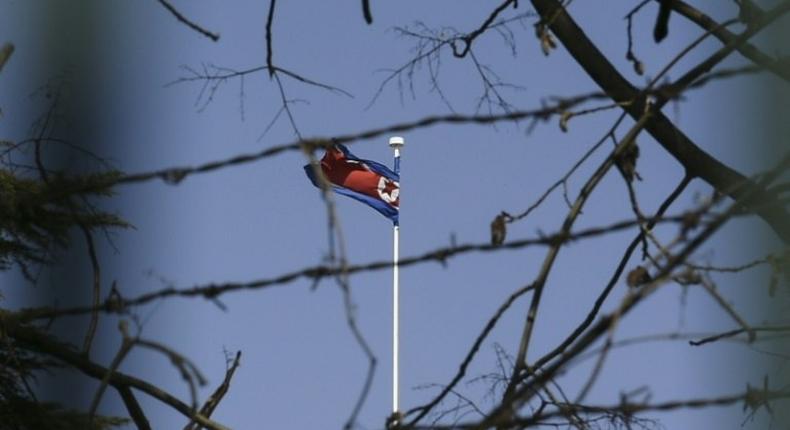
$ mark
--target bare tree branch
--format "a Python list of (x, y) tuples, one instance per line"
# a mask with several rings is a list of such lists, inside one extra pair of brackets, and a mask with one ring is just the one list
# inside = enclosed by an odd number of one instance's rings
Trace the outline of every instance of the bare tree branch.
[(756, 338), (756, 334), (749, 323), (735, 310), (733, 306), (726, 301), (718, 292), (715, 286), (712, 282), (707, 279), (703, 278), (701, 280), (701, 284), (705, 290), (709, 293), (721, 308), (737, 322), (748, 335), (749, 342), (753, 342)]
[(151, 427), (143, 411), (130, 388), (127, 386), (118, 386), (117, 389), (133, 421), (139, 430), (151, 430)]
[[(719, 340), (735, 336), (748, 331), (747, 328), (739, 328), (697, 340), (690, 340), (689, 344), (693, 346), (700, 346), (709, 343), (715, 342)], [(765, 326), (761, 327), (751, 327), (750, 330), (754, 332), (790, 332), (790, 326)]]
[[(669, 411), (683, 409), (698, 409), (716, 406), (724, 406), (743, 403), (746, 408), (753, 409), (778, 401), (790, 399), (790, 393), (786, 390), (773, 390), (749, 388), (744, 392), (727, 396), (671, 401), (660, 403), (639, 403), (625, 401), (619, 404), (609, 405), (586, 405), (574, 403), (557, 403), (550, 404), (558, 409), (548, 412), (535, 414), (528, 417), (517, 417), (510, 420), (500, 422), (500, 424), (509, 428), (527, 428), (552, 425), (551, 419), (564, 417), (569, 410), (575, 413), (588, 415), (602, 414), (609, 423), (623, 418), (627, 424), (635, 414), (647, 412)], [(478, 429), (483, 428), (480, 423), (459, 423), (449, 426), (438, 425), (409, 427), (415, 430), (455, 430)], [(556, 427), (564, 427), (563, 423), (558, 423)]]
[[(714, 279), (767, 264), (753, 273), (766, 279), (771, 298), (781, 280), (790, 278), (790, 253), (786, 248), (745, 264), (726, 267), (699, 253), (719, 230), (731, 218), (758, 214), (785, 244), (790, 243), (788, 218), (790, 154), (765, 173), (747, 178), (698, 147), (661, 111), (668, 102), (680, 103), (693, 88), (706, 87), (715, 80), (768, 71), (790, 82), (787, 58), (769, 56), (748, 41), (790, 11), (790, 0), (778, 0), (769, 11), (748, 11), (749, 2), (738, 0), (739, 18), (718, 23), (682, 1), (661, 1), (655, 30), (656, 40), (665, 37), (670, 14), (679, 12), (703, 30), (645, 84), (632, 84), (621, 75), (567, 13), (574, 0), (531, 0), (540, 18), (533, 27), (545, 55), (556, 52), (558, 41), (601, 89), (573, 97), (542, 97), (539, 109), (519, 110), (505, 98), (508, 90), (521, 88), (503, 80), (481, 55), (485, 34), (496, 33), (516, 56), (515, 23), (529, 29), (532, 11), (508, 14), (508, 7), (518, 8), (518, 0), (497, 0), (469, 33), (449, 27), (433, 29), (418, 21), (417, 28), (396, 27), (398, 34), (415, 42), (410, 61), (390, 71), (375, 92), (372, 104), (390, 83), (415, 97), (416, 75), (427, 72), (430, 92), (436, 92), (451, 113), (328, 137), (305, 138), (300, 130), (297, 105), (307, 101), (289, 96), (290, 85), (307, 85), (350, 97), (350, 93), (276, 66), (273, 55), (273, 29), (276, 0), (270, 0), (265, 26), (266, 65), (239, 70), (204, 63), (193, 68), (182, 66), (183, 76), (167, 85), (186, 83), (198, 89), (195, 107), (202, 111), (227, 82), (240, 84), (241, 116), (244, 121), (245, 78), (266, 71), (278, 91), (273, 117), (260, 137), (286, 120), (296, 138), (257, 150), (197, 164), (124, 174), (106, 163), (107, 175), (71, 177), (56, 167), (48, 148), (77, 148), (65, 138), (54, 136), (59, 95), (32, 128), (33, 137), (22, 141), (0, 141), (0, 176), (9, 170), (11, 180), (0, 177), (0, 193), (24, 194), (22, 187), (44, 190), (34, 208), (52, 203), (62, 206), (56, 214), (69, 219), (63, 228), (69, 239), (75, 226), (82, 231), (93, 276), (91, 295), (82, 305), (61, 308), (56, 305), (0, 311), (0, 356), (17, 372), (28, 354), (51, 364), (33, 366), (30, 376), (20, 371), (12, 389), (41, 404), (26, 381), (38, 371), (61, 365), (80, 371), (98, 384), (87, 414), (90, 424), (126, 419), (96, 415), (107, 387), (116, 389), (137, 429), (152, 428), (132, 389), (142, 392), (187, 418), (184, 430), (226, 429), (210, 417), (227, 394), (242, 354), (226, 355), (226, 376), (202, 405), (198, 401), (198, 386), (207, 383), (193, 362), (164, 343), (124, 335), (120, 349), (110, 363), (91, 362), (90, 351), (100, 318), (113, 313), (136, 318), (141, 309), (176, 297), (208, 300), (225, 310), (219, 296), (294, 284), (315, 288), (331, 279), (340, 291), (345, 324), (368, 364), (360, 370), (360, 386), (343, 426), (348, 430), (361, 426), (378, 362), (357, 318), (351, 282), (354, 275), (392, 268), (392, 261), (349, 262), (342, 227), (335, 209), (332, 190), (315, 154), (338, 143), (351, 144), (389, 134), (437, 126), (510, 123), (529, 134), (537, 124), (556, 121), (563, 133), (577, 123), (571, 119), (618, 110), (615, 122), (599, 141), (587, 142), (582, 155), (535, 199), (516, 204), (515, 216), (502, 210), (496, 219), (502, 236), (491, 243), (457, 243), (453, 234), (448, 245), (437, 245), (399, 261), (399, 268), (434, 262), (446, 266), (458, 256), (546, 246), (544, 259), (531, 283), (518, 283), (488, 319), (461, 358), (448, 384), (428, 385), (437, 393), (422, 405), (394, 413), (387, 422), (387, 429), (425, 428), (504, 429), (534, 427), (589, 429), (604, 426), (631, 428), (658, 423), (642, 413), (743, 403), (750, 416), (764, 407), (770, 415), (772, 402), (790, 397), (787, 387), (772, 387), (766, 375), (762, 387), (733, 395), (653, 403), (650, 385), (620, 393), (620, 403), (609, 405), (584, 404), (587, 393), (603, 384), (599, 381), (612, 349), (641, 342), (684, 339), (694, 346), (720, 341), (764, 343), (744, 346), (777, 361), (790, 362), (782, 351), (760, 351), (766, 341), (790, 337), (790, 328), (784, 318), (753, 327), (738, 303), (730, 305), (716, 289)], [(328, 253), (320, 263), (267, 273), (243, 282), (201, 282), (181, 287), (172, 282), (125, 297), (114, 286), (102, 301), (100, 264), (93, 232), (105, 224), (84, 221), (102, 213), (91, 201), (94, 194), (111, 192), (120, 185), (160, 179), (173, 186), (187, 178), (274, 157), (299, 150), (312, 165), (326, 210)], [(592, 244), (604, 236), (623, 237), (620, 233), (636, 235), (618, 260), (612, 260), (614, 273), (587, 286), (598, 297), (579, 315), (577, 325), (543, 356), (530, 358), (540, 325), (537, 318), (550, 277), (562, 248), (576, 241)], [(687, 286), (700, 284), (739, 325), (733, 331), (647, 335), (617, 340), (615, 334), (623, 317), (643, 310), (640, 304), (671, 282), (681, 285), (681, 318), (685, 313)], [(682, 179), (651, 217), (645, 209), (654, 203), (638, 184), (636, 135), (646, 129), (684, 170)], [(149, 382), (119, 371), (122, 362), (135, 345), (167, 356), (186, 383), (190, 400), (183, 400)], [(608, 197), (630, 201), (631, 219), (576, 229), (584, 207), (614, 165), (627, 186)], [(483, 86), (474, 115), (458, 115), (438, 77), (449, 52), (461, 59)], [(516, 301), (532, 292), (531, 302), (523, 310), (518, 350), (513, 355), (495, 342), (495, 369), (478, 377), (468, 375), (491, 336)], [(525, 219), (559, 189), (568, 207), (560, 228), (505, 241), (506, 224)], [(714, 192), (677, 216), (664, 215), (696, 177), (712, 185)], [(72, 315), (89, 324), (80, 348), (49, 334), (49, 325)], [(627, 8), (627, 59), (639, 76), (645, 71), (632, 40), (637, 13), (659, 3), (642, 0)], [(573, 400), (559, 383), (561, 377), (590, 356), (597, 359)], [(582, 166), (610, 141), (613, 146), (585, 180), (574, 201), (570, 195)], [(14, 239), (16, 217), (0, 218), (0, 270), (16, 261), (7, 257), (5, 235)], [(701, 43), (712, 35), (724, 42), (671, 80), (687, 53), (701, 54)], [(489, 384), (484, 399), (494, 402), (490, 407), (479, 406), (463, 389), (463, 381)], [(219, 37), (187, 19), (167, 0), (156, 0), (180, 22), (216, 42)], [(753, 62), (744, 67), (720, 68), (722, 61), (737, 50)], [(0, 72), (14, 48), (8, 43), (0, 51)], [(369, 26), (373, 21), (369, 0), (362, 0), (363, 17)], [(641, 244), (641, 262), (622, 276)], [(603, 310), (615, 290), (624, 295), (611, 309)], [(0, 409), (6, 392), (5, 375), (0, 366)], [(635, 123), (622, 138), (620, 128), (630, 114)], [(739, 20), (745, 24), (737, 33), (725, 29)], [(55, 257), (29, 261), (50, 264)], [(14, 182), (21, 171), (21, 188)]]
[[(539, 369), (548, 362), (564, 352), (592, 323), (598, 314), (604, 302), (609, 295), (619, 279), (633, 252), (644, 236), (644, 230), (642, 230), (631, 242), (625, 251), (608, 283), (596, 300), (592, 308), (585, 318), (566, 338), (562, 343), (539, 359), (533, 364), (533, 369)], [(661, 217), (669, 207), (681, 194), (690, 183), (691, 177), (685, 176), (672, 192), (664, 201), (656, 212), (654, 220)], [(655, 225), (654, 221), (648, 220), (646, 228), (648, 230), (652, 229)]]
[[(504, 397), (507, 403), (521, 377), (521, 372), (527, 368), (527, 353), (543, 289), (559, 250), (558, 245), (549, 249), (541, 267), (540, 272), (534, 281), (536, 290), (532, 297), (520, 342), (512, 377)], [(633, 126), (622, 140), (584, 185), (572, 207), (562, 224), (561, 232), (569, 232), (586, 201), (598, 184), (613, 165), (616, 157), (632, 145), (636, 137), (650, 119), (652, 113), (647, 109), (637, 123)]]
[[(729, 44), (736, 40), (738, 36), (732, 33), (720, 26), (711, 18), (697, 9), (681, 0), (675, 0), (669, 3), (673, 10), (711, 33), (725, 44)], [(743, 43), (736, 47), (737, 51), (758, 65), (769, 70), (777, 76), (790, 83), (790, 67), (764, 53), (750, 43)]]
[(370, 8), (369, 0), (362, 0), (362, 4), (363, 14), (365, 21), (368, 25), (372, 24), (373, 20)]
[(272, 41), (272, 29), (276, 0), (270, 0), (270, 5), (267, 19), (266, 28), (266, 42), (267, 50), (266, 63), (270, 78), (274, 76), (275, 71), (272, 59), (273, 54)]
[[(785, 390), (775, 391), (749, 388), (745, 392), (732, 395), (719, 397), (672, 401), (654, 404), (625, 402), (618, 405), (602, 406), (582, 405), (573, 403), (558, 405), (584, 414), (620, 414), (626, 416), (649, 411), (666, 411), (680, 409), (694, 409), (743, 403), (749, 408), (759, 407), (773, 401), (790, 399), (790, 392)], [(537, 424), (544, 420), (561, 416), (562, 410), (538, 416), (514, 420), (514, 424), (527, 427)]]
[(408, 425), (410, 426), (418, 422), (424, 417), (445, 398), (464, 377), (468, 367), (479, 350), (483, 342), (496, 325), (499, 320), (516, 300), (528, 292), (534, 290), (534, 285), (530, 284), (519, 289), (512, 293), (508, 298), (498, 309), (475, 340), (472, 346), (464, 359), (460, 365), (458, 371), (449, 384), (446, 385), (436, 397), (426, 404), (412, 409), (405, 413), (405, 418), (415, 413), (417, 414)]
[[(683, 248), (670, 259), (665, 266), (655, 274), (652, 281), (635, 291), (631, 291), (623, 300), (619, 307), (613, 312), (600, 318), (596, 324), (576, 341), (575, 344), (558, 357), (553, 363), (543, 368), (541, 372), (532, 374), (532, 379), (522, 385), (507, 399), (498, 406), (480, 423), (475, 428), (487, 428), (497, 424), (509, 422), (515, 411), (532, 397), (538, 388), (542, 387), (556, 375), (568, 362), (581, 353), (604, 334), (619, 317), (625, 315), (644, 299), (659, 289), (670, 277), (673, 270), (678, 267), (698, 248), (704, 243), (732, 217), (739, 212), (740, 203), (736, 202), (730, 206), (727, 210), (708, 223), (704, 229), (696, 236), (688, 241)], [(786, 156), (780, 163), (768, 173), (762, 176), (753, 190), (758, 190), (766, 186), (785, 170), (790, 162), (790, 156)], [(754, 194), (743, 196), (747, 203), (752, 203), (758, 192)]]
[[(216, 389), (212, 395), (207, 399), (200, 411), (201, 414), (207, 418), (210, 418), (213, 412), (222, 400), (229, 389), (231, 380), (240, 363), (241, 351), (238, 351), (236, 354), (232, 364), (227, 370), (223, 381)], [(198, 426), (195, 421), (191, 421), (185, 426), (184, 430), (198, 430)]]
[[(462, 364), (459, 372), (441, 393), (428, 404), (413, 409), (407, 412), (406, 416), (420, 412), (408, 425), (413, 425), (418, 422), (445, 397), (448, 393), (464, 376), (466, 368), (471, 361), (482, 342), (501, 316), (519, 296), (535, 288), (533, 283), (516, 292), (502, 305), (478, 338)], [(568, 337), (565, 341), (551, 352), (540, 359), (530, 368), (533, 372), (538, 369), (569, 346), (593, 321), (604, 301), (616, 283), (632, 253), (643, 234), (641, 231), (628, 248), (617, 269), (604, 290), (596, 301), (594, 306), (585, 319)], [(677, 198), (692, 179), (686, 176), (676, 188), (660, 206), (653, 218), (648, 221), (647, 228), (652, 229), (657, 219), (661, 218), (668, 208)]]
[(117, 370), (134, 345), (132, 340), (129, 336), (127, 331), (125, 322), (121, 322), (119, 329), (122, 335), (122, 343), (112, 361), (105, 374), (101, 379), (100, 384), (95, 393), (88, 412), (89, 417), (92, 419), (98, 407), (102, 397), (109, 383), (112, 376)]
[(211, 32), (203, 28), (197, 24), (187, 18), (182, 14), (173, 6), (169, 2), (168, 0), (157, 0), (160, 4), (170, 12), (177, 20), (193, 30), (199, 33), (215, 42), (217, 42), (220, 38), (219, 34)]
[[(53, 357), (80, 371), (89, 377), (100, 380), (108, 374), (108, 369), (91, 361), (76, 351), (69, 345), (62, 343), (43, 334), (38, 330), (28, 326), (19, 325), (8, 321), (4, 321), (5, 334), (30, 349)], [(127, 387), (139, 390), (153, 397), (210, 430), (227, 430), (226, 427), (207, 418), (200, 414), (171, 394), (154, 385), (123, 373), (115, 371), (110, 373), (109, 384), (114, 387)]]
[[(638, 119), (642, 114), (646, 100), (614, 67), (588, 38), (566, 11), (560, 3), (555, 0), (532, 0), (533, 5), (547, 24), (573, 57), (592, 79), (596, 81), (616, 102), (631, 102), (622, 106), (633, 118)], [(751, 195), (754, 184), (738, 172), (726, 166), (702, 150), (669, 121), (661, 112), (656, 112), (645, 128), (669, 153), (679, 161), (690, 174), (701, 178), (722, 192), (727, 191), (731, 197), (737, 200), (744, 195)], [(738, 46), (760, 30), (790, 10), (790, 2), (785, 1), (764, 15), (758, 23), (750, 27), (736, 39), (698, 66), (693, 73), (685, 75), (690, 78), (690, 82), (682, 79), (676, 83), (680, 89), (701, 75), (697, 73), (706, 71)], [(781, 206), (763, 207), (758, 213), (773, 229), (785, 243), (790, 243), (790, 227), (785, 221), (789, 216)], [(763, 190), (759, 190), (758, 200), (772, 201), (775, 199)]]
[(512, 4), (513, 5), (517, 4), (517, 0), (506, 0), (498, 6), (497, 6), (479, 28), (461, 38), (464, 44), (462, 48), (459, 49), (454, 43), (452, 46), (454, 55), (459, 58), (466, 56), (470, 51), (473, 41), (487, 30), (494, 22), (500, 13), (502, 12)]

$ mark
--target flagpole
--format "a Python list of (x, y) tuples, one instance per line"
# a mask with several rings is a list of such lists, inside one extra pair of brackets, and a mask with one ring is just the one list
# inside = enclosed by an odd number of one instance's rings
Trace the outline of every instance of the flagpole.
[[(392, 411), (394, 417), (398, 417), (399, 411), (399, 269), (398, 265), (399, 255), (399, 222), (393, 223), (393, 327), (392, 347), (393, 355), (393, 404)], [(394, 136), (389, 139), (389, 145), (394, 151), (394, 170), (396, 174), (400, 175), (400, 150), (404, 143), (403, 137)]]

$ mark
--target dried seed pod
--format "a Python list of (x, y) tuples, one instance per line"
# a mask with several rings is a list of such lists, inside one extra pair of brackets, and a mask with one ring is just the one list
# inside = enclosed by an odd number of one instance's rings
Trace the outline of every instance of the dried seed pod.
[(641, 180), (641, 178), (636, 170), (636, 166), (640, 151), (636, 142), (633, 142), (625, 148), (615, 160), (616, 165), (628, 182), (633, 182), (634, 178)]
[(507, 215), (503, 212), (496, 216), (494, 220), (492, 221), (490, 226), (491, 230), (491, 241), (492, 245), (497, 246), (501, 245), (504, 241), (506, 236), (506, 221)]
[(626, 282), (629, 287), (637, 287), (643, 285), (652, 281), (652, 279), (647, 270), (647, 269), (642, 266), (638, 266), (630, 271), (627, 276)]

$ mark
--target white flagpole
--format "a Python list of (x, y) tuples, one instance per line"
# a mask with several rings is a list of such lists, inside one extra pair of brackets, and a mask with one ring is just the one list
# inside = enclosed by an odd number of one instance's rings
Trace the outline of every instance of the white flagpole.
[[(393, 224), (393, 339), (393, 362), (393, 416), (397, 418), (399, 411), (399, 274), (398, 270), (399, 248), (399, 223)], [(389, 138), (389, 145), (394, 149), (394, 169), (395, 173), (400, 174), (400, 150), (404, 143), (404, 139), (398, 136)]]

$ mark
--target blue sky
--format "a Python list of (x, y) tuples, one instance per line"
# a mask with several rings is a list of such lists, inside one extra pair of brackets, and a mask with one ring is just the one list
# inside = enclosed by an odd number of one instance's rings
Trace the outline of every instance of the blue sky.
[[(194, 165), (294, 141), (294, 131), (283, 116), (264, 134), (281, 106), (277, 86), (262, 72), (226, 82), (205, 105), (197, 83), (165, 86), (201, 64), (243, 69), (265, 64), (266, 1), (173, 2), (187, 16), (222, 36), (217, 44), (184, 27), (155, 2), (86, 2), (80, 8), (57, 2), (2, 2), (9, 12), (0, 16), (3, 39), (16, 44), (14, 56), (0, 76), (1, 138), (23, 139), (46, 102), (33, 93), (65, 64), (69, 65), (73, 99), (93, 117), (64, 122), (63, 129), (127, 173)], [(157, 181), (122, 186), (102, 206), (123, 215), (136, 228), (118, 234), (99, 243), (105, 292), (114, 280), (127, 298), (172, 285), (180, 287), (267, 278), (321, 263), (328, 251), (325, 206), (303, 172), (304, 154), (288, 152), (273, 158), (191, 177), (176, 186)], [(222, 296), (227, 312), (202, 299), (171, 299), (135, 310), (145, 322), (141, 336), (163, 342), (194, 360), (211, 382), (199, 393), (204, 399), (223, 378), (226, 351), (243, 350), (242, 364), (223, 403), (212, 417), (233, 428), (339, 428), (348, 417), (364, 379), (366, 360), (346, 326), (341, 291), (328, 279), (312, 290), (310, 281), (300, 280), (286, 285)], [(489, 15), (491, 3), (466, 1), (408, 2), (373, 4), (374, 25), (364, 25), (358, 2), (278, 2), (274, 30), (274, 64), (353, 94), (353, 99), (285, 79), (284, 84), (302, 135), (331, 137), (450, 112), (427, 79), (426, 67), (415, 70), (414, 96), (388, 84), (370, 109), (365, 109), (388, 72), (410, 60), (413, 41), (397, 36), (394, 26), (474, 29)], [(527, 124), (436, 126), (405, 132), (401, 179), (401, 256), (411, 256), (451, 244), (489, 241), (489, 223), (499, 211), (522, 212), (607, 131), (619, 111), (574, 118), (564, 134), (553, 119), (526, 133)], [(545, 248), (454, 257), (446, 266), (430, 263), (402, 270), (402, 406), (407, 409), (430, 399), (437, 389), (426, 385), (447, 383), (488, 318), (513, 291), (530, 282), (540, 268)], [(614, 351), (589, 398), (590, 403), (617, 403), (620, 393), (648, 385), (654, 401), (733, 393), (762, 380), (761, 356), (738, 343), (692, 349), (684, 342), (654, 344)], [(749, 144), (761, 113), (746, 114), (733, 97), (755, 106), (770, 94), (771, 76), (716, 82), (664, 110), (697, 144), (745, 174), (756, 173), (769, 162)], [(634, 233), (630, 231), (565, 246), (550, 278), (534, 335), (531, 360), (554, 347), (584, 316)], [(551, 96), (570, 96), (598, 89), (561, 47), (544, 57), (529, 19), (512, 25), (516, 56), (496, 33), (482, 36), (474, 47), (477, 58), (519, 89), (502, 93), (518, 109), (537, 108)], [(359, 420), (359, 428), (381, 428), (390, 404), (390, 273), (385, 270), (351, 277), (359, 325), (379, 361), (373, 387)], [(729, 330), (736, 324), (701, 291), (690, 290), (683, 306), (681, 288), (669, 284), (620, 325), (615, 338), (657, 333)], [(625, 16), (632, 2), (578, 1), (570, 10), (598, 46), (634, 84), (644, 84), (625, 59)], [(391, 259), (391, 227), (386, 219), (351, 199), (336, 198), (349, 260), (359, 263)], [(650, 137), (641, 136), (638, 191), (642, 208), (651, 213), (681, 178), (683, 171)], [(651, 4), (634, 22), (636, 48), (650, 77), (701, 32), (679, 17), (672, 17), (669, 38), (657, 47), (651, 38), (655, 7)], [(757, 219), (735, 221), (701, 253), (726, 265), (760, 256), (773, 233)], [(439, 84), (457, 113), (473, 113), (482, 85), (471, 61), (443, 53)], [(577, 225), (582, 228), (628, 219), (631, 215), (624, 182), (613, 169), (593, 195)], [(528, 299), (521, 299), (497, 326), (468, 372), (469, 379), (497, 371), (495, 344), (515, 355)], [(187, 398), (188, 390), (166, 357), (136, 349), (120, 368)], [(568, 208), (556, 192), (531, 217), (509, 226), (508, 238), (524, 238), (557, 231)], [(54, 291), (61, 304), (83, 304), (84, 298), (67, 293), (56, 267), (31, 288), (13, 274), (2, 275), (20, 294), (5, 294), (6, 306), (30, 306), (25, 288)], [(750, 283), (764, 297), (766, 273), (740, 275), (720, 284), (722, 293), (760, 323), (760, 301), (743, 288)], [(693, 428), (705, 424), (742, 422), (740, 407), (654, 416), (670, 428)], [(95, 359), (108, 363), (120, 342), (115, 316), (102, 319)], [(140, 399), (156, 429), (184, 425), (181, 415), (140, 394)], [(355, 155), (390, 164), (392, 154), (385, 137), (353, 143)], [(721, 45), (711, 39), (679, 63), (668, 76), (676, 77)], [(568, 393), (576, 393), (589, 375), (591, 360), (558, 379)], [(569, 182), (571, 197), (608, 153), (599, 150)], [(67, 288), (87, 288), (90, 273), (77, 240), (72, 251), (63, 254), (63, 266), (85, 265), (84, 280)], [(458, 389), (488, 409), (487, 383), (466, 381)], [(670, 212), (688, 207), (710, 188), (696, 181)], [(719, 19), (737, 12), (729, 3), (702, 1), (699, 6)], [(115, 392), (106, 395), (100, 411), (124, 413)], [(70, 398), (75, 407), (87, 408), (93, 392)], [(604, 308), (612, 310), (626, 291), (623, 283)], [(744, 64), (737, 54), (724, 65)], [(66, 333), (77, 344), (83, 333)], [(658, 231), (671, 237), (673, 227)], [(761, 416), (753, 428), (766, 424)]]

